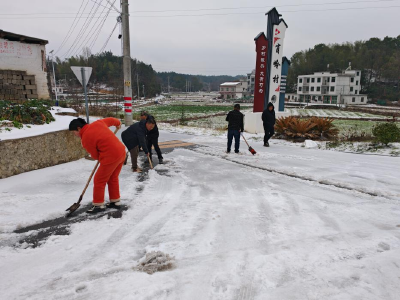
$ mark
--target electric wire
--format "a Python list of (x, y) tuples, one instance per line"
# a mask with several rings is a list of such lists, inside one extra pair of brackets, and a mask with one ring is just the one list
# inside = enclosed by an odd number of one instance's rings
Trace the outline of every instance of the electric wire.
[(78, 44), (81, 40), (87, 29), (92, 21), (94, 16), (92, 13), (93, 9), (96, 7), (97, 10), (99, 7), (98, 3), (96, 2), (95, 2), (92, 7), (82, 27), (71, 46), (67, 53), (63, 54), (64, 58), (68, 56), (69, 56), (76, 51), (76, 48)]
[[(82, 36), (81, 42), (78, 47), (77, 45), (76, 51), (70, 56), (74, 56), (78, 54), (85, 47), (90, 43), (92, 45), (91, 41), (95, 40), (98, 36), (97, 32), (100, 32), (103, 25), (104, 25), (104, 20), (108, 17), (107, 13), (103, 18), (103, 20), (97, 19), (92, 26), (88, 33), (87, 33), (85, 37)], [(103, 8), (103, 11), (108, 8), (108, 13), (111, 9), (111, 7), (105, 7), (107, 8)], [(100, 20), (100, 24), (96, 27), (96, 26)], [(97, 9), (101, 7), (99, 6), (98, 5)], [(91, 47), (88, 48), (91, 49)]]

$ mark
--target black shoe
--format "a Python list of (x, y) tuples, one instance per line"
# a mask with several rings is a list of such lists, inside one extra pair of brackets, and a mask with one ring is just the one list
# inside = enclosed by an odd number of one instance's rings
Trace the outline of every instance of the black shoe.
[(100, 213), (98, 212), (103, 212), (105, 211), (105, 207), (104, 205), (98, 206), (93, 205), (90, 209), (86, 211), (86, 213), (93, 214)]
[(227, 149), (226, 153), (230, 153), (232, 151), (228, 150)]
[(160, 158), (159, 160), (159, 164), (163, 164), (163, 158)]
[(264, 147), (269, 147), (269, 143), (267, 141), (265, 144), (264, 142)]
[(236, 155), (237, 154), (241, 153), (239, 151), (235, 151)]
[(110, 202), (106, 204), (106, 208), (108, 209), (112, 208), (116, 209), (120, 209), (121, 207), (120, 201), (115, 201), (117, 202)]

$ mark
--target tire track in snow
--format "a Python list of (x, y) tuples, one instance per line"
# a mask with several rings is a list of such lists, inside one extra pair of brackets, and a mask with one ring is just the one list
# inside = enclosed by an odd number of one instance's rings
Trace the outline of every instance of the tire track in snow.
[[(332, 182), (328, 180), (320, 180), (307, 176), (294, 174), (279, 170), (260, 166), (256, 166), (245, 162), (241, 162), (234, 160), (230, 159), (223, 155), (218, 155), (200, 151), (198, 151), (199, 148), (195, 149), (186, 149), (189, 151), (193, 151), (205, 155), (216, 157), (236, 164), (273, 173), (279, 174), (285, 176), (310, 182), (314, 182), (322, 185), (334, 187), (345, 190), (350, 191), (356, 192), (367, 195), (375, 197), (381, 197), (391, 201), (395, 200), (385, 195), (379, 194), (375, 192), (365, 190), (354, 187), (347, 186), (347, 185), (342, 183)], [(210, 148), (207, 146), (200, 146), (205, 147)]]

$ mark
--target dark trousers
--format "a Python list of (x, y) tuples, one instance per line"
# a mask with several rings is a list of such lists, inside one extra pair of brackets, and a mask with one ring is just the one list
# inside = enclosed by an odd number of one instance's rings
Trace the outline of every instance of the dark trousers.
[(227, 148), (227, 152), (230, 152), (231, 150), (232, 143), (233, 139), (234, 136), (235, 140), (235, 153), (239, 152), (240, 140), (240, 131), (238, 130), (228, 129), (228, 139)]
[(152, 156), (152, 146), (154, 146), (154, 148), (157, 154), (158, 158), (159, 159), (163, 159), (161, 151), (158, 144), (158, 137), (148, 137), (147, 142), (147, 144), (148, 150), (150, 154), (150, 159)]
[(132, 168), (133, 169), (137, 169), (138, 167), (137, 163), (139, 151), (139, 146), (137, 146), (135, 147), (130, 150), (129, 151), (131, 156)]
[(265, 145), (274, 134), (275, 133), (274, 130), (274, 125), (272, 125), (266, 124), (265, 126), (264, 124), (264, 129), (265, 133), (264, 138), (264, 143)]

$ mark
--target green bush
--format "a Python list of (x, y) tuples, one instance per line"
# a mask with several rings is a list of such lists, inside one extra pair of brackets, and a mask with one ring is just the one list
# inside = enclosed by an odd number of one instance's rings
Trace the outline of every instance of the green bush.
[(55, 120), (50, 112), (51, 106), (49, 102), (38, 100), (30, 100), (32, 101), (27, 101), (22, 104), (14, 104), (8, 101), (0, 101), (0, 119), (4, 120), (8, 120), (13, 122), (14, 126), (18, 128), (22, 128), (22, 124), (47, 124)]
[(375, 126), (372, 131), (376, 141), (383, 144), (388, 145), (389, 143), (398, 142), (400, 141), (400, 128), (395, 124), (397, 123), (382, 123)]

